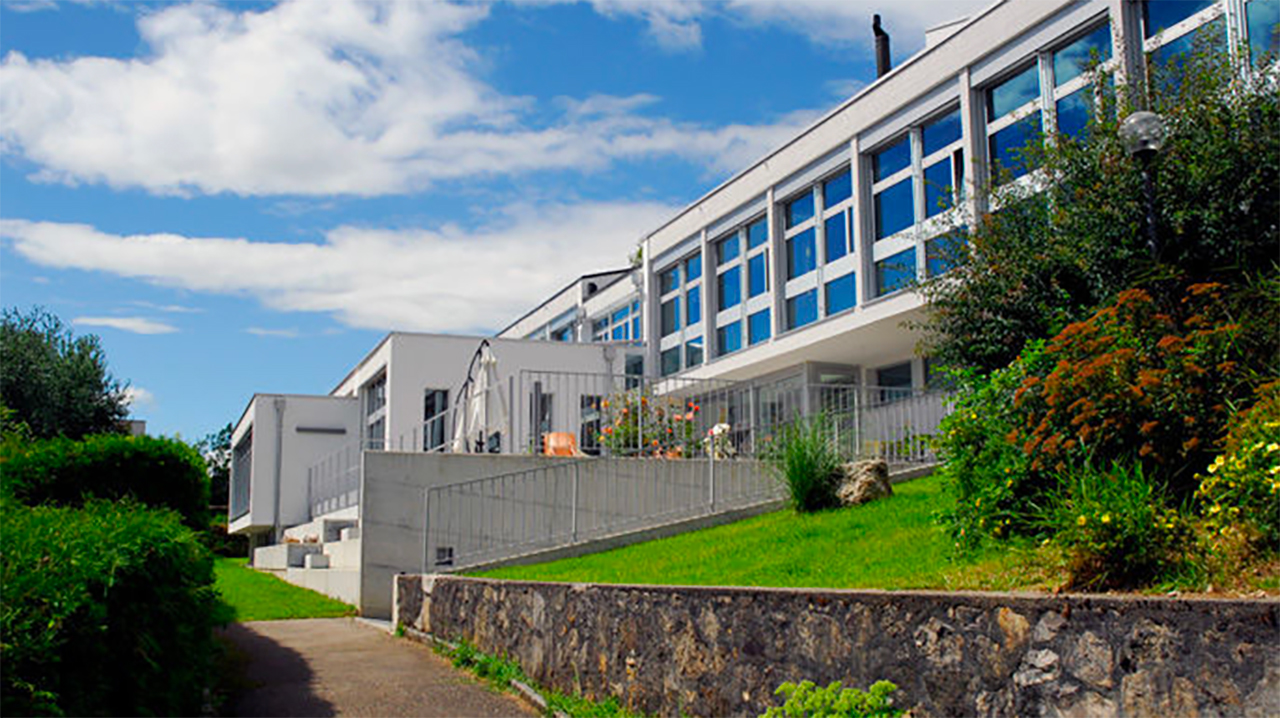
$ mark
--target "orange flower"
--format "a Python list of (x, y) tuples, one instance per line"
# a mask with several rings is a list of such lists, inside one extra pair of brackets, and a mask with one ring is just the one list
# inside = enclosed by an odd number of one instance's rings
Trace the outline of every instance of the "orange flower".
[(1140, 434), (1149, 435), (1159, 426), (1159, 421), (1151, 420), (1142, 424), (1140, 428)]

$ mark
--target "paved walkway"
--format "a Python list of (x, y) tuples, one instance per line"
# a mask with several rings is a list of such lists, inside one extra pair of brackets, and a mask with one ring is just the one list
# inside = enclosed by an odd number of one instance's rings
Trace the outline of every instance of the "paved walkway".
[(416, 716), (465, 717), (534, 716), (538, 714), (513, 696), (493, 692), (421, 644), (398, 638), (349, 618), (251, 622), (230, 625), (224, 633), (244, 654), (247, 686), (222, 709), (225, 716)]

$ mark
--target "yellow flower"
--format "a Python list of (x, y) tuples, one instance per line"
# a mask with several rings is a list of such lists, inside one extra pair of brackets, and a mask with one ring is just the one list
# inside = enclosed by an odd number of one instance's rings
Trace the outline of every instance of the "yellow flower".
[(1086, 525), (1087, 521), (1087, 517), (1084, 515), (1080, 515), (1077, 520), (1077, 525), (1082, 527)]
[(1111, 520), (1110, 514), (1108, 513), (1102, 516), (1100, 520), (1104, 524), (1109, 524)]
[(1216, 514), (1221, 511), (1221, 507), (1219, 504), (1215, 504), (1210, 508), (1209, 512), (1212, 514)]
[(1269, 453), (1274, 452), (1280, 449), (1280, 443), (1273, 442), (1268, 444), (1266, 448)]

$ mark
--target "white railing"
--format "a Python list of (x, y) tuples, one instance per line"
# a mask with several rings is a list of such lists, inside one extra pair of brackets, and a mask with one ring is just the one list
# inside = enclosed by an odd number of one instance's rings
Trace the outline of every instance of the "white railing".
[(675, 522), (761, 505), (784, 498), (781, 484), (756, 460), (677, 460), (610, 458), (583, 458), (537, 468), (431, 488), (425, 492), (426, 530), (423, 564), (428, 571), (454, 570), (628, 533)]
[(308, 504), (312, 518), (360, 504), (360, 487), (362, 455), (362, 447), (358, 442), (348, 445), (329, 455), (308, 469)]

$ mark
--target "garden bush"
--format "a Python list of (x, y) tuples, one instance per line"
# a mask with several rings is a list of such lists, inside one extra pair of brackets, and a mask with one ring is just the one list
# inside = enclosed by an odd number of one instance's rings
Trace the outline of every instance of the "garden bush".
[(1240, 341), (1241, 327), (1231, 315), (1223, 284), (1192, 284), (1178, 301), (1162, 305), (1143, 289), (1124, 290), (1115, 301), (1083, 321), (1070, 324), (1047, 343), (1043, 355), (1053, 366), (1047, 372), (1029, 373), (1012, 396), (1018, 423), (1006, 438), (1026, 454), (1032, 475), (1061, 474), (1091, 462), (1138, 461), (1151, 481), (1168, 487), (1179, 501), (1193, 491), (1195, 468), (1207, 465), (1231, 415), (1230, 406), (1249, 402), (1252, 377), (1248, 370), (1261, 363)]
[(1149, 481), (1138, 463), (1117, 461), (1104, 471), (1088, 465), (1074, 471), (1063, 483), (1050, 508), (1046, 519), (1057, 543), (1067, 552), (1071, 586), (1092, 589), (1127, 588), (1145, 585), (1167, 574), (1183, 562), (1189, 542), (1189, 529), (1178, 513), (1169, 507), (1163, 490)]
[(875, 683), (866, 691), (845, 687), (837, 680), (824, 688), (806, 680), (798, 684), (787, 682), (780, 685), (774, 695), (785, 696), (784, 705), (769, 708), (760, 718), (893, 718), (902, 715), (904, 711), (893, 706), (892, 696), (899, 688), (891, 682), (882, 680)]
[(836, 496), (842, 459), (831, 433), (829, 420), (822, 414), (805, 418), (797, 416), (795, 420), (781, 427), (762, 454), (766, 462), (786, 487), (792, 505), (798, 511), (809, 512), (836, 507), (839, 503)]
[(9, 497), (0, 500), (0, 530), (4, 548), (0, 563), (0, 636), (4, 668), (0, 682), (0, 710), (6, 715), (199, 715), (213, 646), (211, 630), (216, 603), (212, 557), (173, 511), (149, 509), (133, 501), (90, 500), (81, 508), (19, 505)]
[(1195, 496), (1199, 512), (1210, 535), (1223, 537), (1234, 534), (1261, 549), (1271, 552), (1280, 551), (1280, 380), (1260, 387), (1258, 400), (1251, 408), (1233, 417), (1223, 452), (1198, 478), (1200, 482)]
[(208, 523), (209, 479), (202, 459), (193, 448), (178, 440), (141, 436), (97, 435), (80, 441), (58, 438), (34, 442), (23, 450), (8, 457), (0, 468), (0, 491), (28, 505), (47, 503), (68, 506), (80, 505), (87, 497), (110, 499), (131, 497), (148, 506), (170, 508), (180, 513), (188, 526), (198, 530), (206, 530)]

